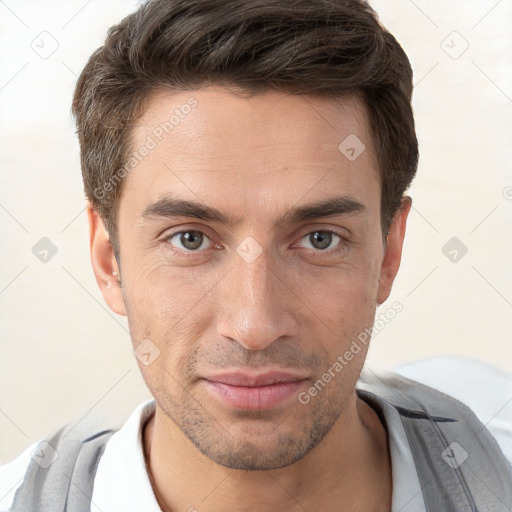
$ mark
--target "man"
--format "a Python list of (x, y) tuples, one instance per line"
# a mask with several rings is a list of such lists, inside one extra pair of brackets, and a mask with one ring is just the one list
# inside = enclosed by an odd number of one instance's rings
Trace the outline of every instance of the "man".
[[(72, 106), (77, 122), (90, 229), (92, 267), (107, 305), (128, 318), (134, 351), (154, 401), (140, 405), (120, 430), (107, 425), (84, 425), (65, 429), (32, 447), (2, 470), (8, 510), (269, 511), (510, 510), (512, 506), (512, 469), (504, 448), (505, 435), (490, 431), (467, 406), (452, 397), (397, 374), (375, 374), (363, 367), (377, 306), (386, 302), (399, 267), (411, 197), (404, 195), (417, 170), (418, 150), (411, 107), (412, 73), (408, 59), (395, 38), (380, 25), (373, 10), (361, 0), (272, 1), (266, 0), (151, 0), (110, 30), (105, 44), (93, 54), (78, 81)], [(464, 368), (481, 372), (497, 384), (510, 385), (509, 377), (468, 362)]]

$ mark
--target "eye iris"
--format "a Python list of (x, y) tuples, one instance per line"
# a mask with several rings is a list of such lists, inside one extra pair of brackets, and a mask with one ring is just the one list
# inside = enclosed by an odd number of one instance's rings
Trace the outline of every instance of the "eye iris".
[(180, 235), (180, 241), (186, 249), (193, 250), (198, 249), (202, 245), (203, 237), (203, 233), (197, 232), (192, 231), (190, 232), (185, 232)]
[(319, 249), (324, 249), (330, 245), (332, 241), (332, 233), (324, 232), (315, 232), (310, 235), (310, 240), (313, 246)]

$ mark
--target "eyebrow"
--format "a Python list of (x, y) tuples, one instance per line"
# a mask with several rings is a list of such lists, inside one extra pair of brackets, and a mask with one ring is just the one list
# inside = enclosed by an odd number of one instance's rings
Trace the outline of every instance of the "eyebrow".
[[(146, 207), (142, 215), (143, 218), (154, 217), (175, 218), (184, 217), (219, 223), (232, 227), (242, 224), (245, 219), (226, 214), (214, 208), (198, 202), (168, 197), (164, 197)], [(365, 205), (349, 196), (337, 196), (308, 204), (294, 207), (277, 219), (276, 225), (291, 224), (327, 217), (346, 215), (354, 213), (369, 213)]]

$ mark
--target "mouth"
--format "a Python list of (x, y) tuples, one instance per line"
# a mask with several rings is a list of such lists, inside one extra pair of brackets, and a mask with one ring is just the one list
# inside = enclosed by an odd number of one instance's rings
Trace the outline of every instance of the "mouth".
[(233, 372), (211, 375), (202, 379), (208, 392), (223, 404), (233, 408), (258, 410), (259, 409), (267, 409), (282, 405), (296, 395), (305, 384), (308, 378), (302, 375), (279, 371), (274, 371), (258, 374), (251, 374), (244, 372)]

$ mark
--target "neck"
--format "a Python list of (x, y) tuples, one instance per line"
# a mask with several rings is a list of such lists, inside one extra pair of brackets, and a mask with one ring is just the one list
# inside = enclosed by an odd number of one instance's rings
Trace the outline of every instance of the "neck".
[(300, 460), (283, 468), (267, 471), (246, 471), (229, 469), (215, 463), (201, 453), (161, 410), (157, 405), (155, 413), (144, 428), (144, 448), (147, 465), (155, 495), (163, 511), (170, 512), (181, 510), (219, 512), (227, 509), (245, 511), (261, 510), (272, 511), (312, 510), (339, 511), (342, 503), (342, 510), (374, 512), (389, 512), (391, 505), (392, 484), (390, 458), (386, 432), (376, 413), (355, 394), (333, 427), (320, 443)]

